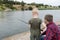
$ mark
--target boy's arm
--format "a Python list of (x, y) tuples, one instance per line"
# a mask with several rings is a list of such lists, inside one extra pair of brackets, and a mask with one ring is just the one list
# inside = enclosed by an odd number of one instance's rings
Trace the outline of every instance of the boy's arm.
[(28, 24), (29, 28), (31, 27), (30, 23), (29, 26)]
[(31, 26), (31, 20), (29, 20), (28, 25), (30, 28)]

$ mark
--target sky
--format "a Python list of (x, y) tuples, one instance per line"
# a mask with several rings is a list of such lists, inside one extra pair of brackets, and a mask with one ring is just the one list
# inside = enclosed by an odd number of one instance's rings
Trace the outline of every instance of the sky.
[[(41, 3), (49, 5), (57, 6), (60, 5), (60, 0), (24, 0), (23, 1), (27, 3), (32, 3), (33, 2), (37, 3)], [(15, 0), (16, 1), (20, 1), (21, 3), (22, 0)]]

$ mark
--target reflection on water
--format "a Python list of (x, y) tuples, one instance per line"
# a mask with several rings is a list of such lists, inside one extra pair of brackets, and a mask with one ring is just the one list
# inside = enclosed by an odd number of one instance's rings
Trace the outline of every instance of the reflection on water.
[(0, 23), (4, 21), (6, 21), (6, 13), (2, 12), (0, 12)]
[(6, 13), (0, 12), (0, 18), (2, 19), (6, 16), (4, 14)]
[[(27, 22), (28, 22), (28, 21), (32, 16), (32, 11), (12, 11), (10, 12), (0, 12), (0, 40), (5, 37), (6, 37), (17, 34), (23, 32), (30, 30), (29, 29), (28, 25), (18, 19), (21, 19)], [(40, 17), (43, 21), (45, 15), (47, 14), (51, 14), (54, 15), (54, 21), (60, 21), (60, 10), (40, 10), (39, 13), (39, 19)]]
[[(23, 19), (24, 21), (24, 19), (23, 15), (24, 17), (23, 12), (18, 11), (14, 12), (16, 11), (12, 12), (1, 12), (0, 19), (0, 39), (2, 39), (2, 38), (10, 36), (16, 34), (26, 31), (30, 30), (29, 29), (29, 27), (27, 27), (28, 25), (24, 23), (17, 19)], [(17, 14), (17, 12), (18, 12), (18, 13)], [(2, 15), (3, 15), (3, 16), (2, 17)]]

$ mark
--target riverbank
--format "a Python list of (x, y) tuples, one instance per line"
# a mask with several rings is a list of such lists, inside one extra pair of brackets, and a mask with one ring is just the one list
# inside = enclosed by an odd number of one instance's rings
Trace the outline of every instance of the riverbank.
[[(30, 40), (30, 32), (28, 31), (29, 32), (24, 32), (20, 34), (15, 35), (10, 37), (5, 38), (2, 40)], [(60, 22), (56, 22), (57, 25), (60, 25)], [(60, 26), (59, 27), (60, 29)]]
[(60, 8), (39, 8), (39, 10), (60, 10)]
[[(6, 12), (11, 11), (18, 11), (18, 10), (22, 11), (23, 10), (14, 8), (12, 9), (3, 7), (1, 8), (0, 6), (0, 11), (8, 11)], [(60, 10), (60, 8), (37, 8), (40, 10)], [(29, 10), (28, 8), (27, 10)]]
[[(5, 15), (1, 17), (3, 17), (4, 18), (0, 18), (1, 22), (0, 20), (0, 40), (3, 38), (9, 38), (10, 40), (10, 37), (20, 34), (20, 33), (23, 34), (25, 32), (29, 30), (29, 29), (28, 25), (23, 22), (17, 19), (20, 19), (27, 22), (32, 16), (31, 13), (32, 15), (31, 11), (23, 11), (25, 12), (21, 11), (13, 11), (11, 12), (2, 12), (1, 14)], [(54, 16), (54, 21), (57, 22), (55, 21), (60, 22), (60, 10), (39, 10), (39, 17), (43, 20), (45, 15), (50, 13), (51, 14)], [(58, 16), (57, 17), (57, 15), (58, 15)], [(28, 37), (29, 37), (29, 36), (28, 35)], [(15, 36), (15, 38), (16, 38), (16, 37)], [(23, 32), (23, 33), (22, 33), (22, 32)]]
[(30, 31), (19, 34), (6, 38), (2, 39), (5, 40), (30, 40), (30, 32), (28, 32)]

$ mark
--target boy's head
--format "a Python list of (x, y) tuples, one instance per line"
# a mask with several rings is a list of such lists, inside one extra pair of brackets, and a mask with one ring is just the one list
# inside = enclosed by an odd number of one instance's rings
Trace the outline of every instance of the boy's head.
[(32, 13), (33, 16), (38, 16), (38, 8), (33, 8)]
[(45, 19), (45, 23), (48, 24), (51, 22), (53, 22), (53, 15), (47, 14), (49, 15), (46, 15), (44, 19)]

